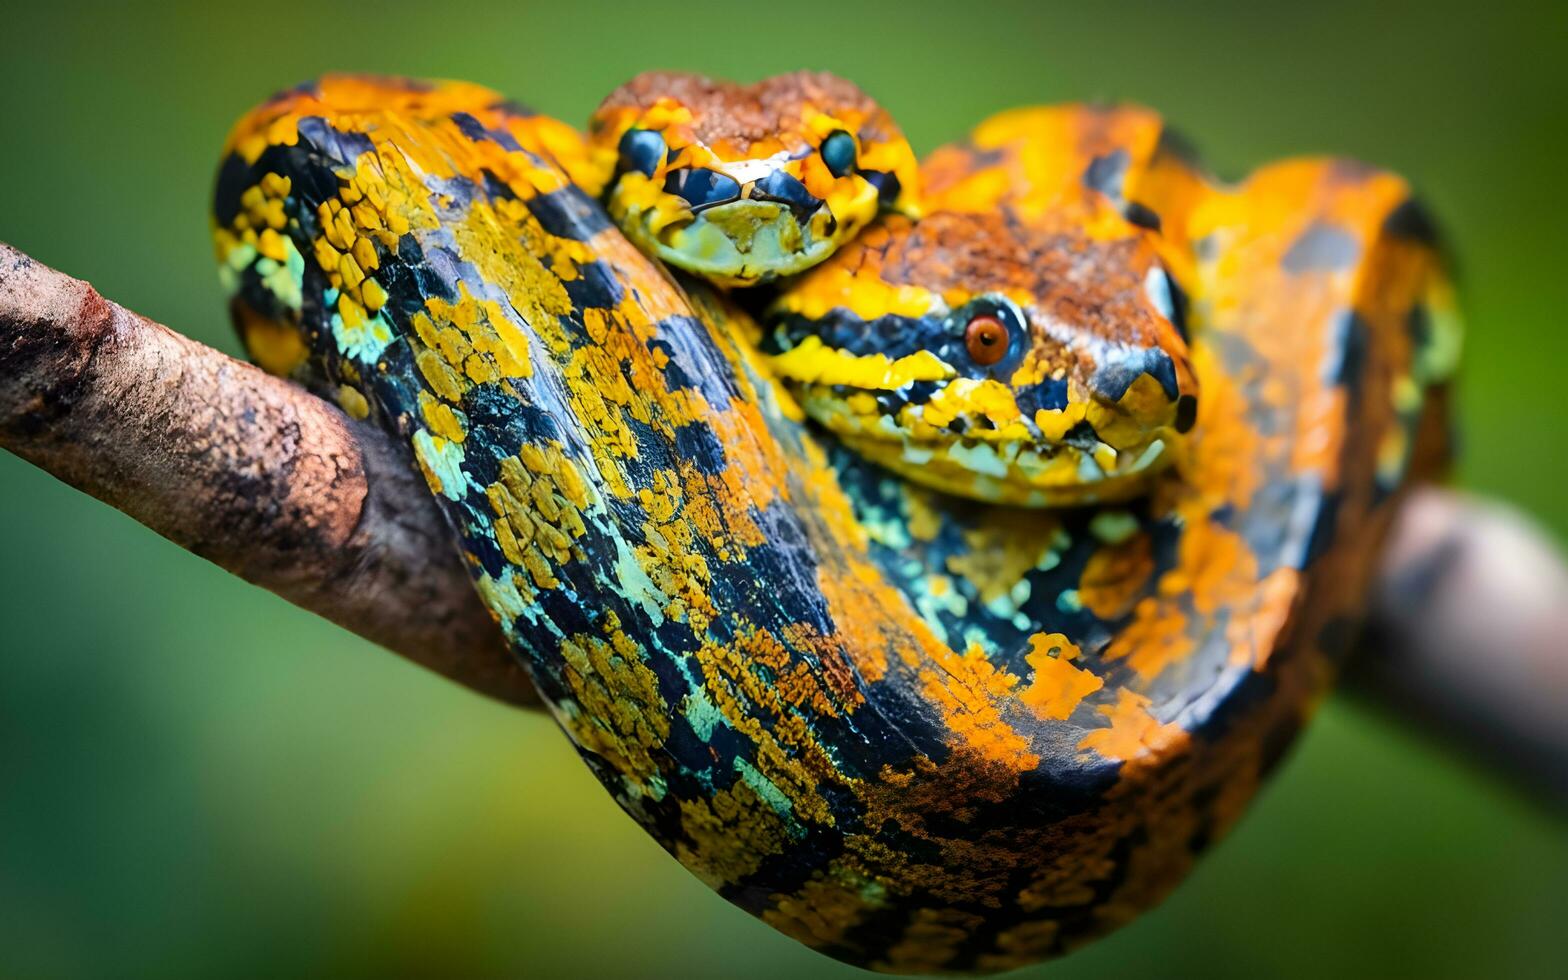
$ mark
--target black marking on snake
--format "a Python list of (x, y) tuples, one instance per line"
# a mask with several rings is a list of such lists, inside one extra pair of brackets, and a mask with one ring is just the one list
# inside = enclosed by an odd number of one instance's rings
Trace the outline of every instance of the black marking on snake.
[(587, 241), (611, 227), (610, 220), (602, 208), (574, 184), (528, 199), (527, 207), (546, 232), (557, 237), (578, 241)]
[(1335, 271), (1348, 268), (1354, 264), (1360, 253), (1359, 243), (1350, 233), (1334, 225), (1319, 221), (1314, 223), (1294, 241), (1282, 259), (1282, 267), (1290, 273), (1300, 273), (1312, 271)]
[(1099, 192), (1114, 200), (1120, 200), (1123, 192), (1123, 183), (1130, 164), (1130, 156), (1126, 148), (1118, 148), (1110, 153), (1096, 157), (1086, 169), (1083, 180), (1086, 187)]

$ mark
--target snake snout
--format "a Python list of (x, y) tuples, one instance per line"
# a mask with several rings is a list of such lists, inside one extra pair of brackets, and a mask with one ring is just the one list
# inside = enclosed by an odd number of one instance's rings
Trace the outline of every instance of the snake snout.
[(731, 176), (712, 169), (687, 167), (672, 170), (665, 176), (664, 191), (683, 200), (692, 212), (696, 213), (741, 199), (742, 195), (742, 185)]
[(762, 178), (748, 183), (745, 188), (745, 196), (752, 200), (776, 202), (786, 207), (803, 228), (816, 212), (824, 206), (825, 202), (811, 193), (801, 181), (783, 170), (774, 170)]

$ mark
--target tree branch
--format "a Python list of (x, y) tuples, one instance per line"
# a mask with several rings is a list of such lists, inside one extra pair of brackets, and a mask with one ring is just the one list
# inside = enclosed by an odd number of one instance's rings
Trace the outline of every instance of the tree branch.
[[(472, 589), (440, 515), (400, 447), (378, 430), (351, 422), (334, 405), (106, 301), (89, 287), (0, 244), (0, 445), (241, 577), (469, 687), (514, 704), (537, 707), (537, 698)], [(1568, 803), (1568, 568), (1546, 535), (1503, 507), (1434, 488), (1415, 493), (1398, 521), (1373, 604), (1369, 640), (1350, 672), (1353, 685), (1375, 700), (1410, 714)]]
[(1448, 491), (1425, 489), (1412, 496), (1398, 516), (1373, 596), (1367, 633), (1346, 677), (1351, 689), (1415, 721), (1483, 763), (1524, 781), (1568, 809), (1568, 564), (1548, 533), (1512, 508)]
[(286, 599), (458, 682), (510, 703), (537, 706), (538, 698), (467, 579), (452, 540), (420, 477), (390, 439), (368, 426), (355, 425), (334, 405), (107, 301), (91, 288), (0, 243), (0, 446), (118, 509), (189, 550)]

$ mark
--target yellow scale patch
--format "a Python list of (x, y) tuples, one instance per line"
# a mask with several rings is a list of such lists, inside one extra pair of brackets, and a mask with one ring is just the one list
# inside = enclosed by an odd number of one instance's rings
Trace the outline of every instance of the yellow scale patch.
[(924, 350), (893, 360), (881, 353), (858, 355), (825, 346), (819, 338), (812, 334), (791, 350), (772, 358), (773, 368), (783, 375), (801, 382), (828, 385), (846, 385), (869, 390), (896, 390), (915, 381), (942, 380), (953, 376), (953, 369), (930, 352)]
[(595, 754), (618, 773), (632, 795), (660, 796), (663, 790), (648, 778), (660, 770), (653, 758), (668, 738), (671, 712), (659, 691), (657, 677), (644, 663), (639, 645), (624, 633), (616, 614), (607, 614), (603, 637), (578, 634), (564, 640), (560, 647), (564, 665), (563, 675), (578, 708), (564, 722), (578, 745)]
[[(927, 289), (906, 285), (891, 286), (878, 277), (861, 274), (844, 263), (834, 262), (814, 269), (779, 299), (776, 309), (789, 313), (797, 313), (810, 320), (819, 320), (836, 308), (844, 308), (866, 321), (884, 315), (918, 318), (941, 308), (942, 299)], [(861, 237), (862, 242), (878, 237), (880, 229), (874, 226)]]
[(551, 568), (574, 558), (573, 541), (586, 533), (582, 512), (592, 501), (590, 488), (574, 462), (555, 444), (541, 446), (524, 445), (518, 455), (501, 460), (499, 478), (484, 490), (496, 518), (493, 529), (497, 543), (508, 561), (526, 570), (537, 588), (550, 589), (560, 585)]

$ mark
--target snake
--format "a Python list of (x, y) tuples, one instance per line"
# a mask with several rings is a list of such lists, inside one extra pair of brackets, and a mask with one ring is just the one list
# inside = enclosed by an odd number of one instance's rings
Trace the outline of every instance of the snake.
[(217, 176), (212, 230), (237, 329), (253, 359), (395, 437), (427, 480), (480, 595), (578, 755), (626, 813), (701, 881), (784, 934), (844, 962), (887, 972), (995, 972), (1059, 956), (1129, 921), (1172, 890), (1235, 822), (1324, 696), (1355, 637), (1380, 544), (1407, 489), (1443, 473), (1460, 319), (1433, 221), (1402, 177), (1345, 159), (1291, 158), (1222, 183), (1156, 113), (1136, 106), (1075, 104), (1007, 110), (917, 161), (889, 115), (847, 81), (801, 72), (746, 86), (667, 73), (640, 77), (607, 99), (584, 132), (472, 83), (331, 75), (274, 96), (233, 128)]

